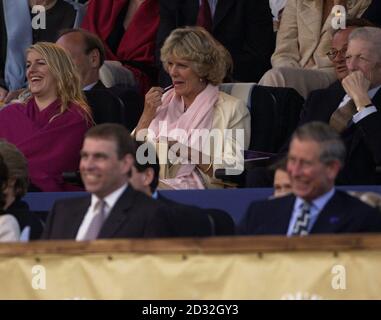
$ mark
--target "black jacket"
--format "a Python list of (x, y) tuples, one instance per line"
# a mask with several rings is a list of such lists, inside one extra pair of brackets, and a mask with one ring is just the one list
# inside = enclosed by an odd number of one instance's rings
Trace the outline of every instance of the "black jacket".
[[(267, 0), (219, 0), (216, 9), (213, 21), (213, 28), (212, 32), (213, 36), (225, 46), (232, 56), (234, 64), (233, 77), (236, 80), (242, 82), (257, 82), (267, 70), (271, 68), (271, 64), (270, 59), (275, 47), (275, 38), (273, 30), (271, 11)], [(160, 50), (165, 40), (171, 31), (179, 27), (190, 26), (195, 26), (199, 8), (199, 0), (160, 0), (160, 23), (157, 38), (157, 51), (156, 49), (157, 61), (160, 57)], [(161, 85), (165, 86), (170, 82), (168, 76), (167, 78), (162, 71), (160, 82)]]
[[(100, 231), (98, 238), (144, 238), (167, 237), (173, 236), (168, 219), (168, 208), (164, 206), (140, 192), (136, 191), (130, 187), (127, 187), (112, 209), (108, 217)], [(90, 205), (91, 201), (91, 195), (85, 197), (69, 199), (65, 199), (56, 201), (48, 217), (47, 222), (42, 238), (45, 239), (75, 239), (81, 224)]]
[[(353, 124), (341, 134), (346, 146), (347, 152), (345, 164), (338, 178), (337, 183), (345, 185), (363, 185), (378, 184), (381, 182), (377, 176), (376, 169), (381, 163), (381, 90), (378, 91), (372, 100), (378, 111), (369, 115), (355, 124)], [(312, 121), (322, 121), (328, 123), (332, 114), (337, 108), (345, 95), (345, 92), (340, 82), (338, 80), (326, 89), (314, 90), (307, 99), (301, 116), (300, 125)]]

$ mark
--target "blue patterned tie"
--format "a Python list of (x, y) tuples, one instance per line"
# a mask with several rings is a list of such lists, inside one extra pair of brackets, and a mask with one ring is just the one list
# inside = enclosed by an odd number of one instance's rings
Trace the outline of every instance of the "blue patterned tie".
[(308, 229), (310, 221), (310, 214), (311, 206), (308, 202), (304, 202), (302, 205), (301, 210), (298, 216), (293, 229), (292, 234), (292, 235), (297, 236), (303, 236), (308, 235)]

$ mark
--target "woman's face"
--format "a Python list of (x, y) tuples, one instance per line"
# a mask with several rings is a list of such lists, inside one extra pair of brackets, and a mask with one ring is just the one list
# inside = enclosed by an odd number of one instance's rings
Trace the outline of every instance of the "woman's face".
[(167, 66), (168, 72), (172, 80), (176, 94), (183, 97), (186, 100), (192, 100), (189, 102), (193, 102), (194, 98), (206, 87), (205, 81), (200, 81), (200, 77), (195, 73), (191, 67), (191, 62), (187, 60), (171, 57), (168, 59)]
[(37, 51), (32, 49), (28, 52), (27, 57), (26, 68), (27, 72), (26, 73), (30, 91), (34, 96), (41, 97), (46, 97), (58, 94), (57, 93), (57, 89), (56, 80), (50, 71), (45, 60)]

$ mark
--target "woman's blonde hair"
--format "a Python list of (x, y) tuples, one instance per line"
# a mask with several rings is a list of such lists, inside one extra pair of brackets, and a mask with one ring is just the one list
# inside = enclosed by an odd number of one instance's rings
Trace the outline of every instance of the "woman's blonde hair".
[(216, 85), (220, 84), (228, 73), (231, 73), (233, 64), (231, 56), (227, 49), (215, 39), (214, 39), (212, 35), (203, 28), (199, 27), (187, 27), (175, 29), (167, 38), (161, 50), (161, 60), (166, 71), (168, 71), (168, 60), (172, 58), (172, 57), (186, 60), (191, 62), (191, 67), (196, 74), (207, 82)]
[(57, 95), (61, 103), (60, 114), (66, 111), (70, 102), (77, 104), (83, 111), (85, 116), (91, 120), (92, 120), (91, 110), (87, 103), (81, 87), (81, 83), (79, 74), (70, 56), (65, 50), (53, 43), (45, 42), (38, 42), (32, 45), (27, 49), (27, 53), (34, 50), (42, 56), (57, 83)]

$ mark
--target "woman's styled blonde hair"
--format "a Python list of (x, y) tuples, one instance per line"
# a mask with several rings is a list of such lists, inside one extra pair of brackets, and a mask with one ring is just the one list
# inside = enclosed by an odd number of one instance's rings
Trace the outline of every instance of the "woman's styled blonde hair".
[(66, 111), (70, 102), (77, 104), (84, 111), (84, 115), (91, 120), (92, 119), (91, 110), (86, 101), (81, 86), (80, 77), (78, 72), (68, 53), (65, 50), (53, 43), (45, 42), (38, 42), (32, 45), (27, 49), (27, 53), (34, 50), (42, 56), (57, 83), (57, 95), (61, 102), (60, 114)]
[(161, 50), (161, 60), (166, 71), (168, 72), (168, 62), (172, 57), (186, 60), (191, 62), (191, 67), (196, 74), (207, 82), (216, 85), (220, 84), (228, 73), (232, 71), (233, 62), (230, 54), (225, 47), (216, 40), (211, 34), (201, 27), (186, 27), (176, 29), (167, 37)]

